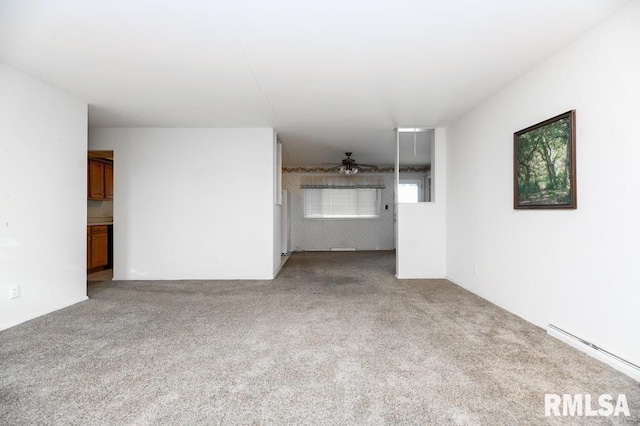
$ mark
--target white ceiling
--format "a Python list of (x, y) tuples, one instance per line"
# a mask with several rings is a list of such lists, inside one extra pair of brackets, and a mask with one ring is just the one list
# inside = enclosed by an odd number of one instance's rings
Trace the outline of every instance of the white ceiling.
[(207, 1), (203, 0), (0, 0), (0, 61), (89, 102), (90, 126), (219, 127), (276, 127), (284, 144), (284, 165), (311, 165), (340, 161), (349, 150), (360, 163), (391, 164), (395, 155), (394, 127), (426, 127), (446, 124), (613, 13), (629, 0), (324, 0), (320, 1), (266, 0)]

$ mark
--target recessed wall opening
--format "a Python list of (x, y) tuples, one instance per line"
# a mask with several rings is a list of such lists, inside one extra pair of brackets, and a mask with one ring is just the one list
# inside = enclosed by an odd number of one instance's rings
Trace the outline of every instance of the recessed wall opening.
[(398, 165), (397, 203), (409, 203), (432, 202), (434, 197), (433, 196), (431, 182), (432, 178), (431, 172), (432, 168), (434, 141), (434, 129), (409, 128), (407, 129), (399, 128), (397, 139)]
[(114, 219), (113, 215), (114, 181), (114, 151), (89, 151), (87, 165), (87, 282), (111, 280), (113, 276), (113, 225)]

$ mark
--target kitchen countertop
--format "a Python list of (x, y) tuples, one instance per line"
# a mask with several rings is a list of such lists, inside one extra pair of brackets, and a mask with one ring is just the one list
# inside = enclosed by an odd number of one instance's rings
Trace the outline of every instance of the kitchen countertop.
[(113, 223), (113, 218), (111, 217), (88, 217), (87, 220), (87, 226), (104, 225), (112, 225)]

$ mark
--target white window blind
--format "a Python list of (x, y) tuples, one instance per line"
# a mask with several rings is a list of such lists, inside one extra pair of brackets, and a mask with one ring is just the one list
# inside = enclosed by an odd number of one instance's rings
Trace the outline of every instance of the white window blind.
[(313, 219), (344, 218), (380, 218), (380, 190), (373, 188), (347, 189), (318, 188), (308, 188), (304, 190), (304, 217)]

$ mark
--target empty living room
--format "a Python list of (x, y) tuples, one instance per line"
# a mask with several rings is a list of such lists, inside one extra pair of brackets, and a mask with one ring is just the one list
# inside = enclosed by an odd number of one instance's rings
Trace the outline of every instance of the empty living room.
[(636, 130), (640, 107), (640, 0), (434, 1), (425, 2), (359, 1), (88, 1), (0, 0), (0, 425), (132, 424), (621, 424), (640, 424), (640, 287), (636, 265), (640, 233), (634, 171), (640, 152)]

